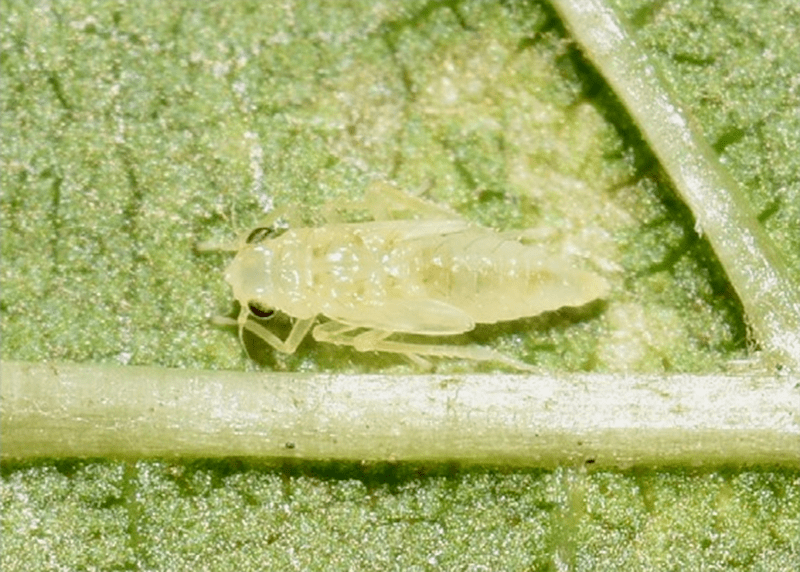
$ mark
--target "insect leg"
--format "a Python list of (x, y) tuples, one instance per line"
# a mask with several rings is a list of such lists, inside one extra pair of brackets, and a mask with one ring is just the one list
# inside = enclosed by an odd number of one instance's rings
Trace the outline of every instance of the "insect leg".
[(354, 337), (345, 338), (344, 335), (352, 331), (360, 328), (360, 326), (353, 326), (332, 320), (318, 325), (313, 330), (312, 335), (316, 341), (344, 345), (354, 345), (345, 341), (338, 340), (352, 340)]
[[(380, 341), (391, 335), (392, 332), (374, 329), (368, 330), (358, 335), (346, 337), (346, 335), (354, 330), (361, 329), (361, 327), (349, 325), (334, 321), (329, 321), (316, 327), (312, 334), (317, 341), (339, 345), (348, 345), (353, 347), (359, 351), (370, 351), (376, 342)], [(402, 355), (422, 369), (429, 370), (431, 367), (431, 363), (416, 354), (404, 353)]]
[(467, 359), (475, 361), (488, 361), (500, 363), (521, 371), (535, 371), (534, 367), (524, 362), (509, 357), (486, 347), (474, 345), (466, 346), (457, 346), (409, 343), (388, 340), (384, 340), (373, 344), (372, 350), (404, 354), (413, 360), (421, 355)]
[(300, 320), (296, 320), (290, 332), (285, 341), (281, 339), (262, 325), (252, 320), (247, 320), (248, 315), (245, 311), (243, 320), (240, 313), (240, 320), (236, 320), (218, 315), (211, 320), (214, 324), (222, 326), (239, 326), (239, 331), (240, 341), (244, 344), (242, 337), (243, 330), (246, 329), (263, 340), (275, 349), (284, 353), (290, 354), (294, 353), (299, 345), (306, 336), (313, 325), (316, 317)]
[(260, 338), (275, 349), (284, 353), (290, 354), (294, 353), (311, 328), (316, 318), (313, 318), (296, 320), (286, 340), (282, 340), (262, 325), (253, 320), (249, 320), (245, 321), (242, 327), (246, 329)]
[(349, 325), (336, 322), (327, 322), (316, 327), (312, 334), (317, 341), (350, 346), (359, 351), (378, 351), (401, 354), (416, 363), (425, 367), (430, 364), (419, 356), (452, 357), (480, 361), (491, 361), (498, 362), (522, 371), (535, 371), (532, 365), (511, 358), (488, 348), (480, 346), (458, 346), (414, 343), (397, 341), (385, 339), (394, 333), (389, 331), (371, 329), (353, 336), (347, 334), (358, 328)]
[[(378, 344), (386, 344), (385, 339), (392, 335), (393, 332), (384, 330), (372, 329), (364, 332), (353, 337), (353, 347), (358, 351), (364, 352), (371, 351), (376, 351), (375, 349)], [(432, 366), (431, 362), (414, 353), (402, 352), (398, 352), (404, 357), (414, 364), (424, 370), (431, 370)]]
[(419, 218), (426, 219), (432, 219), (461, 220), (460, 216), (454, 211), (400, 190), (393, 186), (383, 182), (377, 181), (372, 183), (365, 189), (364, 199), (342, 203), (329, 203), (325, 209), (327, 220), (337, 221), (342, 218), (338, 213), (346, 211), (365, 211), (369, 213), (373, 220), (398, 220)]

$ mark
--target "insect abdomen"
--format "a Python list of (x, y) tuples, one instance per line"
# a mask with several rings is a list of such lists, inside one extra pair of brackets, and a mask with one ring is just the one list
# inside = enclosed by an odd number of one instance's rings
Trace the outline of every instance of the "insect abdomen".
[(546, 257), (540, 249), (487, 232), (475, 231), (442, 237), (437, 244), (420, 251), (418, 274), (428, 296), (448, 302), (468, 312), (476, 322), (491, 323), (531, 316), (565, 306), (579, 306), (603, 295), (608, 287), (605, 280), (591, 273), (573, 269), (562, 261)]

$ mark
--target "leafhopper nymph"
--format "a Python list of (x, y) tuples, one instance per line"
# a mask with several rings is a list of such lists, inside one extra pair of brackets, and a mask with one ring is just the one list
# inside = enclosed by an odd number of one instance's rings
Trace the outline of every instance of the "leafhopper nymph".
[[(221, 318), (218, 323), (237, 324), (241, 333), (245, 328), (280, 352), (293, 353), (310, 331), (315, 341), (350, 346), (361, 352), (377, 351), (401, 354), (424, 367), (430, 364), (421, 356), (450, 357), (499, 362), (520, 370), (532, 370), (530, 365), (485, 347), (441, 344), (441, 338), (470, 331), (476, 326), (528, 317), (567, 306), (581, 306), (608, 293), (608, 283), (599, 275), (572, 267), (567, 260), (546, 255), (543, 250), (507, 234), (471, 224), (451, 212), (383, 186), (356, 206), (371, 211), (378, 220), (392, 210), (412, 210), (428, 217), (422, 219), (339, 222), (316, 227), (302, 226), (277, 231), (266, 225), (253, 230), (230, 249), (237, 252), (224, 274), (242, 308), (237, 321)], [(278, 310), (295, 319), (287, 339), (281, 339), (260, 322)], [(436, 337), (436, 343), (418, 343), (398, 339), (398, 334)]]

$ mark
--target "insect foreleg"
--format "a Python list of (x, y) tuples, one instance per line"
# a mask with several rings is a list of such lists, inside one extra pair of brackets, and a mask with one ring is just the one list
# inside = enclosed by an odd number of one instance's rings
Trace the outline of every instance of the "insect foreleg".
[(285, 341), (281, 339), (262, 325), (255, 321), (246, 319), (248, 314), (244, 312), (244, 320), (241, 319), (241, 314), (239, 320), (234, 320), (230, 318), (219, 316), (213, 318), (212, 322), (218, 325), (227, 326), (238, 326), (240, 339), (243, 346), (242, 334), (244, 329), (246, 329), (267, 343), (275, 349), (284, 353), (290, 354), (294, 353), (299, 345), (306, 336), (313, 325), (317, 317), (296, 320), (290, 332)]
[(260, 338), (275, 349), (284, 353), (290, 354), (294, 353), (311, 328), (316, 318), (313, 318), (296, 320), (286, 340), (282, 340), (277, 336), (262, 325), (252, 320), (248, 320), (241, 326)]

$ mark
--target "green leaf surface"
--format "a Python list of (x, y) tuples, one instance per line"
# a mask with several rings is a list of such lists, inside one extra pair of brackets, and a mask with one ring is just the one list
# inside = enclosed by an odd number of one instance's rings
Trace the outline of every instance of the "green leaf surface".
[[(400, 360), (304, 343), (295, 355), (248, 359), (232, 331), (209, 326), (208, 317), (233, 310), (222, 273), (228, 257), (194, 252), (197, 241), (224, 241), (257, 223), (272, 206), (291, 204), (316, 223), (323, 203), (361, 197), (370, 181), (386, 180), (405, 190), (422, 191), (477, 223), (502, 229), (536, 229), (546, 247), (606, 276), (614, 288), (606, 301), (587, 312), (564, 311), (478, 331), (470, 338), (551, 371), (701, 372), (722, 371), (730, 360), (749, 357), (746, 319), (722, 269), (615, 96), (583, 56), (549, 5), (532, 2), (161, 2), (93, 2), (3, 3), (0, 54), (1, 317), (3, 359), (153, 365), (218, 369), (275, 369), (343, 372), (414, 371)], [(257, 465), (240, 461), (178, 464), (97, 460), (4, 465), (2, 484), (2, 570), (109, 569), (175, 570), (358, 569), (790, 570), (798, 558), (798, 473), (764, 468), (695, 473), (691, 468), (641, 473), (528, 472), (389, 465)], [(617, 7), (737, 179), (796, 280), (800, 275), (800, 85), (800, 13), (795, 2), (620, 2)], [(470, 363), (440, 362), (439, 372), (481, 369)]]

